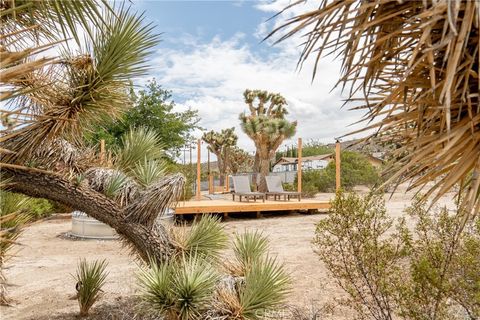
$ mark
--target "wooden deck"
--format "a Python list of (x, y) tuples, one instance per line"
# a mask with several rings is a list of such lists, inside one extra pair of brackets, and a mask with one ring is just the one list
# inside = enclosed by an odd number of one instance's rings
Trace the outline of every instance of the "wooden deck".
[(209, 200), (193, 201), (179, 202), (175, 210), (175, 215), (191, 214), (214, 213), (228, 213), (251, 212), (259, 213), (269, 211), (283, 211), (306, 210), (320, 210), (325, 211), (329, 209), (330, 205), (328, 201), (310, 200), (303, 200), (299, 201), (293, 199), (289, 201), (268, 201), (263, 202), (260, 200), (247, 202), (243, 201), (243, 202), (227, 200)]

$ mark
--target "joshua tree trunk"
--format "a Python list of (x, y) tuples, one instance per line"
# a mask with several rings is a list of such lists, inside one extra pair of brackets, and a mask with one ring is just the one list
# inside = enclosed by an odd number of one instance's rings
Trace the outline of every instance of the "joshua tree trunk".
[(259, 192), (265, 192), (267, 191), (267, 187), (265, 177), (269, 175), (270, 171), (270, 162), (272, 155), (272, 153), (275, 153), (269, 150), (268, 146), (263, 145), (256, 149), (260, 152), (258, 152), (258, 171), (260, 174), (260, 180), (257, 188)]
[(174, 247), (164, 226), (157, 224), (150, 225), (134, 222), (129, 219), (129, 207), (122, 207), (112, 200), (88, 187), (83, 185), (78, 185), (50, 172), (36, 169), (17, 167), (13, 165), (2, 165), (2, 172), (6, 177), (11, 179), (11, 185), (10, 190), (30, 196), (44, 198), (58, 202), (84, 212), (96, 219), (113, 227), (126, 243), (133, 248), (135, 252), (139, 254), (142, 259), (148, 262), (149, 257), (164, 262), (174, 251)]
[(260, 165), (259, 163), (260, 170), (260, 181), (258, 187), (258, 191), (261, 192), (266, 192), (267, 190), (266, 180), (265, 177), (269, 175), (270, 169), (270, 160), (267, 156), (267, 158), (260, 158)]

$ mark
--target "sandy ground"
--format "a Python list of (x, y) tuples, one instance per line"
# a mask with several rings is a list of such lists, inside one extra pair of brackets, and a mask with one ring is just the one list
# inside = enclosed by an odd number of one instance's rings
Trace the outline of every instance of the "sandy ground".
[[(1, 319), (73, 319), (78, 309), (77, 301), (70, 299), (75, 292), (73, 276), (78, 260), (83, 257), (90, 259), (106, 258), (108, 262), (108, 281), (104, 288), (105, 294), (93, 311), (120, 305), (127, 305), (129, 297), (135, 296), (136, 290), (135, 274), (138, 269), (137, 263), (117, 241), (75, 240), (66, 239), (60, 236), (71, 229), (71, 220), (52, 220), (33, 225), (26, 230), (20, 240), (23, 245), (15, 257), (8, 261), (6, 275), (11, 285), (9, 295), (13, 300), (12, 307), (1, 307), (0, 311)], [(271, 239), (271, 251), (284, 263), (292, 275), (294, 287), (289, 300), (292, 305), (321, 305), (342, 294), (312, 250), (311, 241), (314, 235), (315, 225), (319, 220), (325, 218), (326, 214), (305, 215), (299, 214), (277, 216), (267, 215), (262, 218), (230, 218), (223, 224), (229, 235), (247, 229), (260, 229)], [(411, 194), (396, 194), (391, 198), (386, 195), (388, 212), (393, 217), (402, 216), (402, 211), (410, 202)], [(352, 317), (338, 311), (324, 319), (347, 319)], [(108, 319), (132, 319), (128, 317), (109, 316)], [(331, 194), (320, 194), (319, 199), (329, 199)]]

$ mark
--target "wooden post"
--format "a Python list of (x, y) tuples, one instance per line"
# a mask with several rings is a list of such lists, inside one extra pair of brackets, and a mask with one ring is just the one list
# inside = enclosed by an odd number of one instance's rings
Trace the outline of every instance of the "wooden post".
[(213, 175), (209, 175), (209, 194), (214, 194), (214, 177)]
[(212, 183), (210, 167), (210, 152), (207, 148), (207, 163), (208, 181), (208, 186), (209, 194), (212, 194)]
[(228, 192), (229, 192), (230, 188), (229, 187), (229, 175), (227, 175), (229, 174), (225, 175), (225, 191)]
[(202, 140), (198, 139), (197, 144), (197, 177), (196, 196), (196, 200), (201, 200), (201, 185), (200, 187), (201, 181), (201, 141)]
[(297, 190), (298, 192), (302, 192), (302, 138), (298, 138), (298, 142), (297, 153), (298, 157), (297, 172)]
[(100, 161), (102, 165), (105, 164), (105, 141), (106, 140), (102, 139), (100, 141)]
[(340, 174), (341, 166), (341, 145), (339, 140), (337, 140), (336, 143), (336, 153), (335, 157), (336, 163), (336, 191), (339, 191), (341, 187), (341, 178)]

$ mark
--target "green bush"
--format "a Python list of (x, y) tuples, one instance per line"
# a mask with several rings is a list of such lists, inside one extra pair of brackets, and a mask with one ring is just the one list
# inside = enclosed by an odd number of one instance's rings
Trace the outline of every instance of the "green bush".
[(318, 191), (318, 189), (316, 185), (312, 182), (311, 182), (304, 184), (303, 182), (302, 185), (302, 196), (308, 198), (313, 198)]
[(455, 213), (447, 208), (430, 207), (425, 200), (415, 200), (411, 206), (405, 210), (413, 223), (413, 228), (408, 228), (404, 218), (397, 221), (388, 215), (382, 194), (372, 194), (361, 196), (351, 193), (339, 192), (332, 202), (329, 215), (318, 223), (314, 240), (315, 251), (332, 277), (348, 295), (342, 304), (353, 309), (359, 319), (399, 319), (418, 320), (433, 319), (442, 320), (479, 319), (480, 311), (480, 219), (476, 217), (467, 217), (460, 204)]
[[(363, 185), (372, 186), (379, 182), (380, 182), (380, 177), (377, 169), (370, 164), (365, 156), (359, 153), (350, 151), (343, 151), (341, 155), (341, 184), (343, 189), (350, 190), (357, 185)], [(336, 168), (335, 161), (331, 161), (324, 170), (312, 170), (303, 172), (302, 179), (302, 190), (307, 190), (312, 189), (314, 185), (318, 192), (334, 192), (336, 184)], [(297, 182), (297, 178), (295, 178), (295, 185)]]
[(284, 191), (296, 191), (296, 185), (295, 185), (291, 183), (282, 183)]
[(37, 198), (33, 198), (31, 202), (29, 209), (34, 213), (35, 218), (42, 218), (48, 216), (53, 213), (55, 208), (54, 204), (50, 201), (45, 199)]
[(32, 198), (19, 194), (6, 191), (3, 191), (0, 200), (0, 206), (2, 211), (9, 212), (13, 212), (19, 210), (24, 212), (28, 212), (32, 220), (43, 218), (55, 212), (55, 209), (59, 207), (54, 203), (48, 200), (40, 198)]

